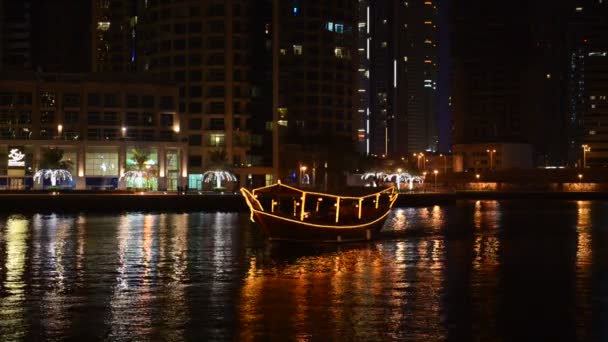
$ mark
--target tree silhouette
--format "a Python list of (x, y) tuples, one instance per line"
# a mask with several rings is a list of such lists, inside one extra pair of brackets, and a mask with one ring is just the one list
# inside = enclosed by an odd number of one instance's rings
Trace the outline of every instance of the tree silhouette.
[(56, 148), (43, 148), (40, 163), (40, 169), (64, 169), (70, 171), (73, 166), (73, 162), (69, 160), (63, 160), (64, 155), (64, 151), (60, 149)]

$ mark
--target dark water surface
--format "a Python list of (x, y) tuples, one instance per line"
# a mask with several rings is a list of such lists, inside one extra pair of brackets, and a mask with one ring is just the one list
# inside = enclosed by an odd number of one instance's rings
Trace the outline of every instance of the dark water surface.
[(267, 243), (245, 214), (227, 213), (80, 215), (37, 215), (0, 217), (0, 341), (68, 338), (74, 340), (311, 340), (483, 340), (515, 341), (528, 340), (608, 340), (608, 202), (560, 201), (462, 201), (453, 205), (418, 208), (397, 208), (392, 213), (378, 241), (353, 245), (292, 245)]

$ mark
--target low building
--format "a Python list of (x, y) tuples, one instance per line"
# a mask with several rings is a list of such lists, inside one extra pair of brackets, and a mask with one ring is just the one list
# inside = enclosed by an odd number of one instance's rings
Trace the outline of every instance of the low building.
[[(108, 189), (129, 188), (151, 190), (175, 190), (187, 184), (187, 144), (180, 135), (180, 118), (177, 112), (178, 88), (173, 85), (152, 80), (141, 75), (113, 74), (62, 74), (16, 73), (0, 75), (0, 188), (11, 189), (41, 188), (50, 186), (79, 189)], [(59, 163), (71, 173), (71, 179), (54, 179), (49, 175), (38, 178), (37, 173), (43, 169), (49, 169)]]
[(531, 144), (521, 143), (499, 143), (457, 144), (453, 145), (453, 172), (479, 172), (491, 170), (524, 169), (533, 167), (533, 148)]

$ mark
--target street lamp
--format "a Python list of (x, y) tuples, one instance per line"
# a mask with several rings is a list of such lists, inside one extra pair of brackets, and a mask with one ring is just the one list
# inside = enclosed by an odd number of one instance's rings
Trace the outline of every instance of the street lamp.
[(586, 144), (584, 144), (582, 145), (583, 151), (583, 168), (586, 168), (586, 156), (587, 152), (590, 152), (591, 150), (590, 146)]
[(127, 129), (124, 125), (121, 129), (122, 134), (122, 138), (125, 138)]
[(493, 167), (493, 154), (497, 152), (496, 151), (495, 149), (489, 150), (491, 149), (487, 149), (486, 152), (490, 154), (490, 162), (489, 169), (491, 170)]
[(437, 190), (437, 180), (438, 170), (435, 169), (433, 172), (434, 174), (434, 181), (435, 193)]
[(480, 178), (480, 174), (476, 174), (475, 176), (477, 180), (478, 182)]
[(303, 177), (304, 179), (305, 172), (307, 168), (306, 166), (302, 166), (300, 167), (300, 171), (299, 184), (302, 185), (303, 183)]
[(583, 176), (582, 174), (578, 174), (579, 182), (580, 183), (581, 183)]
[(426, 176), (427, 172), (425, 170), (423, 173), (423, 179), (424, 181), (423, 186), (423, 190), (427, 189), (426, 188)]
[(57, 127), (58, 138), (61, 139), (62, 135), (63, 127), (60, 123)]

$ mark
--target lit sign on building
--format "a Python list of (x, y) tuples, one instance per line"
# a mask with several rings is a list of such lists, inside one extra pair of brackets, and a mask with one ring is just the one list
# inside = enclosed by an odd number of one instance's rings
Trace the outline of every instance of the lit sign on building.
[(10, 148), (10, 151), (8, 155), (8, 167), (25, 167), (25, 153), (24, 153), (18, 148)]

